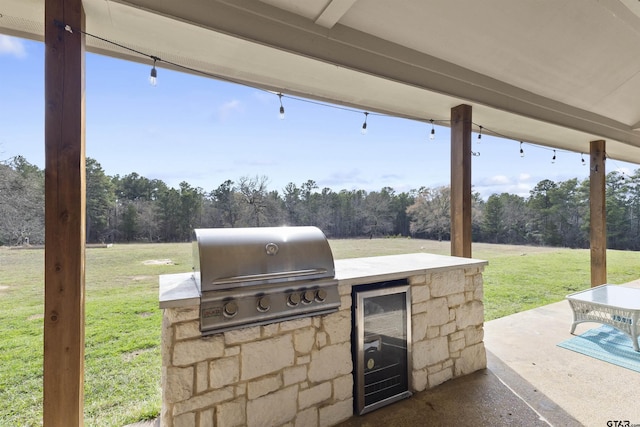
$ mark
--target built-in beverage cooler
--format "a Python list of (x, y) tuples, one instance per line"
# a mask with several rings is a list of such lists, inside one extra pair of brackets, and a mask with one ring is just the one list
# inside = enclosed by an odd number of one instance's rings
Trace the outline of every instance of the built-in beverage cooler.
[(354, 404), (356, 413), (361, 415), (391, 403), (410, 396), (409, 386), (411, 353), (411, 317), (410, 288), (406, 280), (400, 280), (353, 287), (353, 347), (352, 352), (354, 360)]

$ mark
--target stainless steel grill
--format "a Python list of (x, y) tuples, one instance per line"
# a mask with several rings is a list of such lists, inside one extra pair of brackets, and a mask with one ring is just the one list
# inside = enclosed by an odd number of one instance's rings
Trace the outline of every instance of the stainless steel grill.
[(332, 253), (324, 234), (317, 227), (262, 227), (255, 228), (195, 229), (193, 242), (194, 278), (201, 294), (200, 328), (203, 335), (220, 332), (241, 327), (259, 325), (313, 315), (327, 314), (338, 310), (340, 303)]

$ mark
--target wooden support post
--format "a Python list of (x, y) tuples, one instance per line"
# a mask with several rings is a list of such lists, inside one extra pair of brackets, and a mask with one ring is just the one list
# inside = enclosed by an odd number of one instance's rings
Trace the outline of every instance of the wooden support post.
[(471, 220), (471, 143), (472, 117), (472, 108), (468, 105), (460, 105), (451, 109), (451, 184), (450, 195), (451, 217), (451, 255), (470, 258), (472, 245)]
[(605, 140), (590, 141), (590, 247), (591, 269), (591, 286), (594, 287), (607, 283), (606, 254), (607, 244), (606, 221), (606, 171), (605, 167), (606, 145)]
[[(83, 425), (84, 329), (85, 246), (85, 185), (84, 62), (85, 40), (79, 29), (84, 30), (84, 14), (81, 0), (45, 0), (45, 290), (44, 345), (44, 398), (43, 419), (45, 427), (71, 427)], [(65, 31), (65, 24), (76, 32)]]

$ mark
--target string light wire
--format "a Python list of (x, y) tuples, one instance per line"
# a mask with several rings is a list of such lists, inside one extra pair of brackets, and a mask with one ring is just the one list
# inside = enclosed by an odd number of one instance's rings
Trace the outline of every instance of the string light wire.
[[(111, 40), (74, 28), (54, 19), (54, 24), (72, 35), (76, 30), (77, 32), (144, 57), (146, 57), (153, 61), (153, 65), (150, 78), (157, 78), (157, 74), (156, 63), (163, 63), (171, 66), (177, 69), (230, 83), (252, 88), (267, 93), (273, 94), (273, 91), (257, 86), (250, 85), (217, 74), (211, 73), (187, 66), (152, 55)], [(284, 108), (281, 101), (283, 97), (307, 103), (354, 113), (363, 113), (362, 110), (316, 101), (309, 99), (286, 95), (281, 92), (277, 93), (281, 104), (280, 111), (280, 115), (282, 118)], [(410, 120), (427, 122), (431, 123), (432, 127), (430, 134), (430, 139), (435, 139), (435, 132), (434, 123), (445, 125), (451, 123), (451, 120), (436, 120), (432, 119), (426, 120), (419, 119), (403, 115), (393, 115), (365, 112), (365, 121), (362, 129), (366, 131), (366, 120), (368, 115), (402, 118)], [(482, 133), (488, 134), (510, 140), (515, 139), (475, 123), (471, 123), (479, 127), (478, 142), (479, 144), (482, 137)], [(551, 150), (549, 147), (531, 143), (526, 143), (537, 148)], [(520, 141), (520, 151), (521, 157), (524, 157), (524, 151), (522, 147), (524, 141)], [(472, 152), (472, 156), (480, 156), (479, 152)], [(555, 161), (556, 155), (556, 149), (553, 149), (554, 155), (552, 160)], [(585, 164), (583, 157), (583, 164)]]
[[(524, 141), (520, 141), (520, 151), (521, 157), (524, 157), (523, 145), (529, 145), (539, 149), (553, 151), (552, 162), (557, 159), (556, 152), (561, 153), (567, 153), (574, 154), (576, 153), (568, 150), (555, 149), (541, 145), (528, 142)], [(486, 135), (490, 135), (502, 138), (509, 140), (514, 140), (514, 138), (491, 129), (487, 128), (486, 126), (482, 126), (483, 133)], [(479, 124), (472, 122), (472, 124), (481, 127)], [(584, 160), (582, 164), (586, 164)]]
[[(621, 179), (626, 182), (626, 177), (630, 178), (631, 179), (632, 177), (624, 171), (622, 167), (621, 167), (611, 160), (610, 161), (614, 163), (614, 167), (617, 169), (614, 171), (620, 174), (621, 174)], [(604, 160), (607, 160), (607, 156), (605, 151)]]

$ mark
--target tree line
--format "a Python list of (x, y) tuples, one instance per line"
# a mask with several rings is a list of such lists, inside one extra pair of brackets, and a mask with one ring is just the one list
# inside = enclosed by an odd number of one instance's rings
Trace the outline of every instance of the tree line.
[[(378, 191), (348, 190), (334, 191), (328, 188), (320, 188), (314, 180), (308, 180), (298, 185), (291, 182), (280, 191), (268, 189), (268, 177), (258, 176), (227, 180), (209, 191), (182, 181), (177, 188), (168, 187), (162, 180), (146, 178), (134, 172), (124, 176), (108, 176), (96, 159), (86, 158), (86, 242), (173, 242), (190, 241), (193, 228), (298, 225), (316, 225), (330, 238), (367, 238), (387, 236), (409, 236), (429, 239), (446, 240), (450, 239), (450, 192), (448, 187), (424, 188), (399, 193), (387, 186)], [(575, 178), (560, 182), (545, 180), (539, 182), (527, 197), (506, 193), (492, 195), (484, 201), (477, 192), (472, 195), (472, 232), (474, 241), (511, 244), (523, 244), (585, 248), (589, 247), (589, 181)], [(0, 163), (0, 245), (44, 244), (44, 171), (20, 156)], [(608, 248), (638, 250), (640, 243), (640, 170), (630, 176), (611, 171), (606, 178)]]

